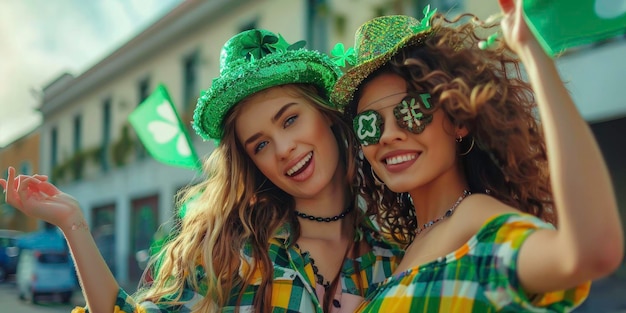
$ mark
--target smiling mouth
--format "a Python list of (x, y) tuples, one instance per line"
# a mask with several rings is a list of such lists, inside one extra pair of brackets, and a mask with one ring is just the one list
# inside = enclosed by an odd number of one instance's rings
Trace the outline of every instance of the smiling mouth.
[(296, 175), (300, 173), (302, 170), (306, 168), (306, 164), (307, 166), (312, 158), (313, 152), (309, 152), (306, 156), (295, 165), (287, 171), (287, 176), (291, 177)]
[(410, 161), (416, 159), (418, 155), (417, 153), (413, 153), (411, 154), (405, 154), (391, 157), (384, 160), (385, 164), (390, 165), (395, 165)]

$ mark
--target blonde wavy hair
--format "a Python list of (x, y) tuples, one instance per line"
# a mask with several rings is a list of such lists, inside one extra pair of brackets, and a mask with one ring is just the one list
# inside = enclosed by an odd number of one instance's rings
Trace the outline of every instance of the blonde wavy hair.
[[(242, 105), (236, 105), (224, 120), (224, 136), (219, 145), (205, 162), (204, 169), (207, 176), (205, 181), (185, 189), (180, 195), (179, 205), (186, 204), (186, 213), (177, 226), (177, 233), (152, 259), (151, 268), (158, 268), (153, 281), (137, 293), (139, 301), (147, 300), (170, 305), (181, 305), (182, 290), (187, 286), (206, 294), (205, 298), (193, 308), (194, 312), (214, 312), (227, 304), (232, 305), (233, 290), (239, 290), (237, 301), (239, 303), (255, 269), (261, 268), (262, 280), (254, 300), (255, 312), (270, 312), (273, 267), (268, 254), (268, 242), (278, 227), (287, 222), (291, 224), (293, 243), (297, 240), (300, 232), (299, 223), (294, 215), (294, 198), (277, 187), (260, 172), (251, 160), (236, 137), (234, 124)], [(345, 179), (348, 190), (354, 190), (355, 161), (358, 148), (349, 126), (342, 120), (340, 112), (332, 108), (313, 86), (295, 85), (285, 85), (298, 96), (302, 97), (333, 122), (332, 128), (339, 146), (340, 158), (346, 171)], [(249, 271), (240, 274), (241, 262), (249, 262), (241, 256), (244, 246), (252, 248), (251, 255), (255, 261), (248, 264)], [(207, 276), (197, 277), (197, 266), (202, 267)], [(206, 282), (206, 290), (201, 288)]]
[[(430, 92), (432, 98), (433, 110), (443, 110), (454, 125), (464, 125), (470, 133), (457, 147), (457, 158), (472, 193), (485, 193), (509, 205), (553, 223), (557, 222), (554, 214), (545, 143), (541, 128), (535, 115), (536, 104), (530, 85), (522, 79), (519, 60), (503, 42), (494, 47), (484, 50), (479, 49), (480, 34), (498, 25), (484, 23), (472, 14), (464, 14), (453, 20), (448, 20), (442, 15), (436, 14), (432, 20), (432, 33), (421, 45), (404, 47), (387, 63), (368, 77), (361, 86), (382, 73), (394, 73), (404, 78), (410, 91)], [(375, 214), (383, 231), (399, 243), (406, 245), (414, 239), (417, 226), (414, 209), (408, 194), (397, 194), (375, 182), (369, 162), (363, 159), (363, 167), (359, 172), (365, 182), (359, 191), (370, 201), (381, 204), (378, 208), (372, 209), (371, 214)], [(358, 88), (353, 100), (346, 109), (345, 118), (352, 121), (360, 96)], [(460, 155), (470, 148), (473, 139), (476, 144), (467, 155)], [(467, 18), (470, 22), (458, 23)]]

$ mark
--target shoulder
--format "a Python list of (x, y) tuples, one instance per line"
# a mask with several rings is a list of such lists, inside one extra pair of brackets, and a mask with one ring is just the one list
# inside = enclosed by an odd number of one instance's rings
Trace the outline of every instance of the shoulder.
[[(289, 248), (292, 244), (292, 229), (289, 223), (285, 223), (276, 229), (268, 240), (267, 253), (270, 262), (275, 266), (288, 266), (289, 262)], [(255, 273), (255, 277), (261, 274), (259, 269), (253, 265), (258, 261), (257, 256), (254, 251), (254, 244), (251, 240), (247, 240), (240, 250), (240, 260), (239, 272), (241, 277), (245, 277), (247, 273), (254, 268), (259, 273)]]
[(475, 194), (468, 197), (461, 204), (453, 216), (453, 222), (451, 226), (458, 231), (464, 233), (464, 238), (476, 237), (480, 241), (497, 238), (501, 240), (520, 233), (525, 230), (529, 231), (535, 229), (553, 229), (553, 226), (537, 217), (523, 212), (500, 201), (490, 196), (483, 194)]
[(476, 235), (477, 239), (480, 241), (488, 239), (491, 239), (498, 242), (508, 240), (512, 240), (517, 237), (525, 236), (538, 229), (554, 229), (554, 226), (542, 220), (535, 216), (529, 214), (518, 212), (495, 215), (488, 219), (485, 223), (479, 230)]
[(514, 221), (516, 216), (521, 218), (535, 221), (540, 224), (544, 223), (542, 220), (534, 216), (523, 212), (502, 202), (495, 198), (484, 194), (473, 194), (465, 199), (460, 205), (453, 216), (456, 226), (470, 233), (475, 234), (482, 228), (488, 224), (496, 224), (504, 222), (507, 220), (504, 216), (510, 216)]
[[(274, 253), (278, 253), (283, 250), (287, 247), (291, 245), (293, 241), (292, 233), (293, 233), (291, 225), (288, 223), (284, 223), (273, 231), (271, 236), (268, 240), (268, 246), (267, 248), (270, 256)], [(250, 240), (246, 240), (242, 246), (240, 251), (242, 258), (249, 260), (254, 259), (254, 243)]]

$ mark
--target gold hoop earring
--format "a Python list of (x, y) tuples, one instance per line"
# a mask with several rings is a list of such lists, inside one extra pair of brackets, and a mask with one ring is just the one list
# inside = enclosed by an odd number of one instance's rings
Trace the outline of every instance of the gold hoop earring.
[[(472, 140), (470, 146), (467, 151), (464, 152), (459, 154), (461, 156), (465, 156), (470, 153), (474, 146), (475, 142), (475, 140), (473, 136), (472, 135)], [(460, 142), (459, 143), (462, 141), (462, 137), (458, 137), (461, 138), (456, 142)]]
[(371, 174), (375, 182), (375, 185), (380, 186), (384, 186), (385, 184), (376, 174), (371, 166), (370, 167)]

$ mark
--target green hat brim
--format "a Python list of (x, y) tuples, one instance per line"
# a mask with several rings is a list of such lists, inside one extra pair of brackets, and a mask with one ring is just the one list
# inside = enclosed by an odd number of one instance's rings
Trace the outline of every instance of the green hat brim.
[(245, 62), (235, 70), (229, 71), (216, 78), (209, 89), (199, 98), (194, 113), (193, 129), (204, 139), (221, 140), (223, 135), (223, 120), (232, 107), (249, 96), (255, 93), (271, 87), (288, 84), (311, 84), (317, 87), (324, 97), (328, 97), (337, 79), (341, 75), (341, 71), (331, 60), (328, 56), (317, 51), (302, 49), (297, 49), (267, 55), (262, 58)]
[(375, 71), (385, 64), (401, 49), (405, 47), (422, 44), (427, 37), (432, 33), (432, 29), (421, 33), (411, 35), (404, 38), (386, 52), (353, 67), (346, 71), (337, 81), (331, 93), (330, 100), (341, 108), (345, 108), (352, 100), (355, 93), (365, 79)]

